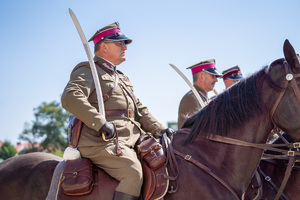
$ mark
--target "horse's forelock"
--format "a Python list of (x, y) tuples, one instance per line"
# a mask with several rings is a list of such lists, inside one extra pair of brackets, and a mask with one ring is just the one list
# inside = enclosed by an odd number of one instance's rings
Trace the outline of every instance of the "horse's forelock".
[[(279, 90), (283, 89), (280, 85), (276, 84), (271, 78), (270, 75), (269, 71), (270, 73), (271, 68), (276, 70), (280, 70), (279, 69), (281, 66), (282, 67), (285, 60), (284, 58), (280, 58), (282, 59), (278, 59), (274, 61), (267, 67), (265, 69), (267, 82), (270, 87), (278, 91), (281, 91)], [(277, 66), (278, 68), (279, 66), (279, 68), (275, 69)]]
[(211, 134), (214, 135), (216, 134), (226, 136), (229, 131), (236, 128), (243, 126), (245, 122), (256, 115), (265, 113), (265, 109), (262, 103), (261, 96), (262, 83), (266, 77), (265, 72), (265, 67), (253, 75), (252, 75), (247, 78), (245, 78), (220, 94), (204, 108), (191, 118), (187, 120), (183, 127), (188, 127), (192, 128), (191, 133), (185, 142), (186, 143), (192, 141), (199, 135), (207, 136)]

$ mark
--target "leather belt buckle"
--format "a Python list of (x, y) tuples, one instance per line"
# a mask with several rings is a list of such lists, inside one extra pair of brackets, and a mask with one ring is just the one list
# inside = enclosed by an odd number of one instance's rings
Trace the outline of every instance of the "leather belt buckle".
[(296, 143), (294, 143), (293, 146), (295, 148), (300, 148), (300, 143), (298, 142)]
[(295, 152), (290, 150), (289, 152), (288, 150), (287, 156), (291, 156), (289, 157), (295, 156)]
[(132, 109), (128, 109), (127, 112), (127, 117), (130, 118), (134, 118), (134, 111)]

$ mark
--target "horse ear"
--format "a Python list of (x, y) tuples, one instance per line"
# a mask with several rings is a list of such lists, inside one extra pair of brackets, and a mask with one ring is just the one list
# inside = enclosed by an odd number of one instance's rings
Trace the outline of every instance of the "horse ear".
[(283, 49), (285, 58), (287, 62), (291, 67), (296, 69), (300, 69), (300, 63), (297, 55), (293, 47), (290, 43), (289, 40), (286, 39), (284, 43), (284, 45)]

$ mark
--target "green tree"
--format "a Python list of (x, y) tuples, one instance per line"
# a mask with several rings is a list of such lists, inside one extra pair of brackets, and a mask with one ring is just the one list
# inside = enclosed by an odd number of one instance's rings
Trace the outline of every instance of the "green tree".
[(68, 133), (68, 120), (70, 113), (62, 108), (58, 102), (54, 101), (49, 103), (43, 102), (41, 105), (34, 109), (35, 120), (33, 121), (31, 126), (27, 123), (25, 123), (25, 128), (20, 136), (19, 134), (19, 139), (24, 140), (32, 144), (32, 147), (36, 142), (41, 141), (41, 146), (46, 149), (50, 152), (54, 152), (58, 150), (65, 149), (68, 145), (68, 139), (67, 141)]
[(14, 147), (9, 141), (5, 141), (1, 147), (0, 150), (0, 158), (4, 160), (5, 160), (16, 155), (17, 154), (17, 150)]

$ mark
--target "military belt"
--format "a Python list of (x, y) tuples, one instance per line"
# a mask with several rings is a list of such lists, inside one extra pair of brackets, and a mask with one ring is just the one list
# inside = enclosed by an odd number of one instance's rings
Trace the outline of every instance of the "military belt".
[[(105, 114), (107, 117), (116, 116), (121, 116), (131, 118), (135, 119), (133, 118), (135, 118), (135, 114), (134, 110), (130, 109), (116, 109), (114, 110), (105, 110)], [(92, 103), (90, 104), (98, 110), (98, 104), (94, 103)]]
[(114, 116), (121, 116), (130, 118), (134, 118), (135, 116), (135, 114), (133, 110), (131, 109), (125, 110), (117, 109), (115, 110), (106, 110), (105, 113), (107, 117)]

